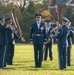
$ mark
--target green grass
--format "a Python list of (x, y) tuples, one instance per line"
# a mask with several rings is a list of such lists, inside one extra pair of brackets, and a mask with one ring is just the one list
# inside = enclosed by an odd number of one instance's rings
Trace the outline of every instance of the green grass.
[(49, 57), (47, 61), (43, 61), (42, 66), (42, 68), (34, 68), (34, 59), (33, 46), (28, 44), (28, 45), (23, 44), (21, 45), (19, 44), (15, 46), (14, 62), (15, 63), (11, 66), (7, 65), (7, 67), (3, 69), (0, 69), (0, 75), (74, 75), (74, 45), (73, 45), (71, 53), (71, 62), (72, 66), (68, 67), (67, 68), (63, 70), (59, 70), (58, 61), (58, 54), (57, 45), (53, 45), (53, 56), (54, 60), (52, 61), (49, 60)]

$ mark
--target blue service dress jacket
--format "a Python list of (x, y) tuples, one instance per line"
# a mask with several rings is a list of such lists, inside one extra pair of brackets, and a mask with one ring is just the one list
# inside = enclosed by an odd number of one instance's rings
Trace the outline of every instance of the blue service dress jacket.
[(35, 44), (44, 44), (42, 43), (46, 42), (47, 38), (46, 40), (46, 29), (44, 25), (45, 24), (41, 22), (40, 25), (39, 29), (38, 30), (37, 22), (34, 22), (31, 27), (30, 32), (30, 41), (31, 41)]
[(8, 28), (8, 31), (6, 32), (7, 38), (7, 42), (8, 44), (12, 44), (15, 39), (15, 38), (21, 40), (21, 36), (20, 38), (17, 34), (15, 34), (13, 30), (10, 29), (12, 28)]
[(68, 39), (67, 37), (68, 43), (68, 47), (71, 46), (72, 46), (72, 39), (74, 35), (74, 28), (71, 26), (67, 27), (69, 28)]
[(7, 30), (8, 32), (8, 27), (7, 29), (4, 25), (0, 24), (0, 45), (4, 45), (7, 44), (6, 33)]
[(57, 38), (59, 40), (58, 45), (62, 47), (66, 47), (67, 46), (67, 42), (68, 32), (68, 27), (66, 25), (62, 26), (62, 27), (58, 29), (58, 33), (57, 36), (54, 37)]

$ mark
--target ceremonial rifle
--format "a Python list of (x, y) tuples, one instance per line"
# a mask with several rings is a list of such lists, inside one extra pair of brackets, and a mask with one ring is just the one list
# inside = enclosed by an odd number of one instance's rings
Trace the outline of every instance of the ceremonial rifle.
[(13, 11), (12, 13), (11, 11), (12, 21), (13, 19), (13, 24), (17, 32), (18, 35), (19, 33), (20, 37), (22, 37), (22, 31), (19, 24), (16, 16), (15, 17), (15, 12), (14, 11), (15, 11), (13, 7)]

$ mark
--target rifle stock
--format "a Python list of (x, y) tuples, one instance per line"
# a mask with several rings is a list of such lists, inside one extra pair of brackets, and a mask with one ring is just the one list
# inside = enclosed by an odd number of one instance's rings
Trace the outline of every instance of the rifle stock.
[(22, 32), (21, 28), (18, 22), (17, 18), (14, 19), (16, 19), (16, 23), (20, 34), (21, 37), (23, 35)]
[(22, 36), (22, 31), (18, 21), (14, 13), (14, 9), (12, 13), (11, 11), (11, 14), (14, 26), (17, 32), (20, 36), (21, 38)]
[(11, 14), (13, 22), (15, 28), (17, 28), (16, 22), (14, 16), (12, 12), (11, 13)]

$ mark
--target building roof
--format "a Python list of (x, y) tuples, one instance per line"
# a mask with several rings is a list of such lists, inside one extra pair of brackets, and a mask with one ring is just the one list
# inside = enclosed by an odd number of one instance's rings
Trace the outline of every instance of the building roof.
[(70, 0), (67, 4), (67, 6), (74, 6), (74, 0)]

